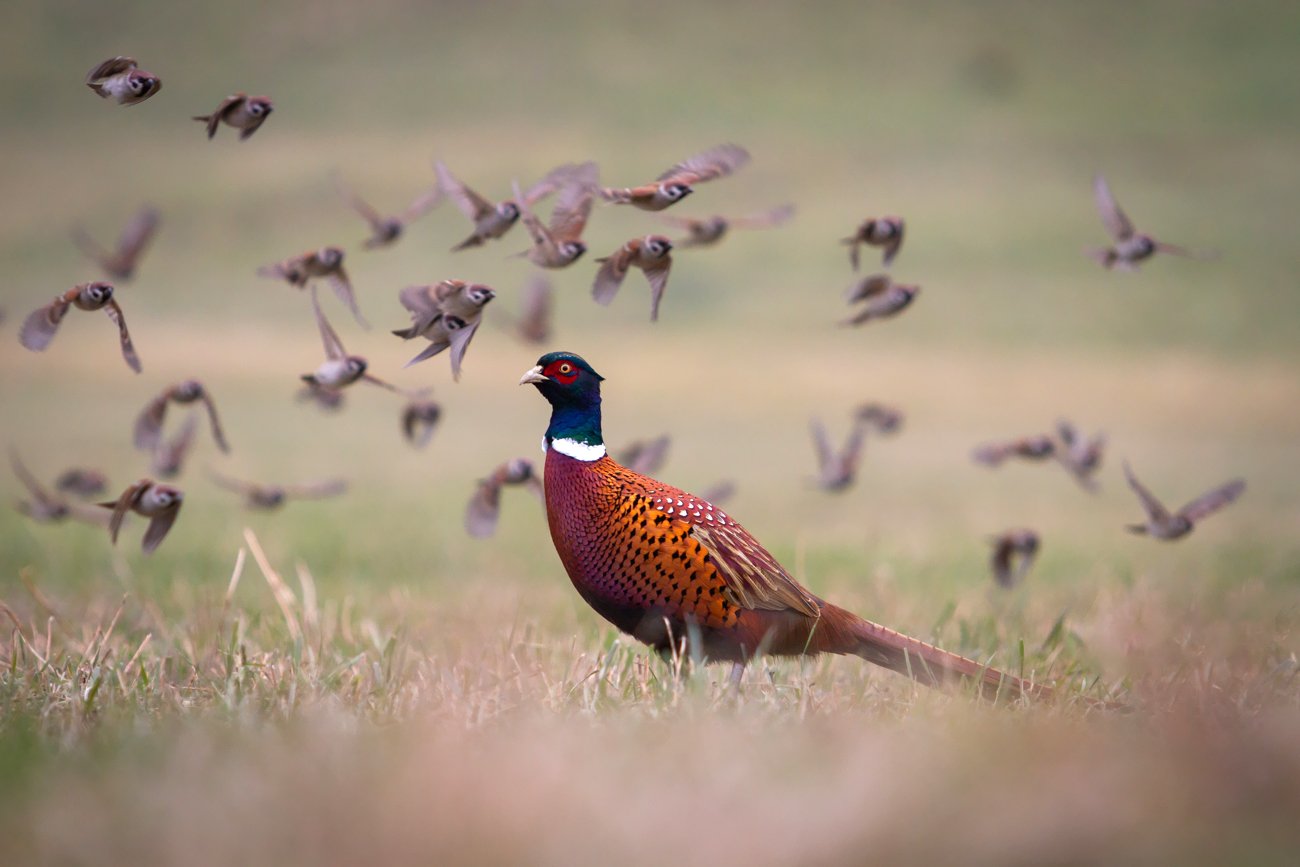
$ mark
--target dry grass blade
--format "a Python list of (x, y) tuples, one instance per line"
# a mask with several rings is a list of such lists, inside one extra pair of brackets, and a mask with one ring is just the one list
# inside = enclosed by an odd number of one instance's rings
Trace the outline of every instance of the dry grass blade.
[(291, 639), (295, 644), (302, 639), (302, 631), (294, 611), (297, 601), (292, 591), (269, 563), (255, 535), (250, 528), (244, 528), (243, 533), (245, 541), (262, 573), (283, 616), (290, 634)]

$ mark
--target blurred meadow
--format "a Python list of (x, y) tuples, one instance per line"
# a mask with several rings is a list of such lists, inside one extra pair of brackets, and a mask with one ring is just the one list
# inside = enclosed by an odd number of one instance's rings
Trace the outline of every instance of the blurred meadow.
[[(1300, 5), (1277, 2), (809, 4), (371, 2), (175, 4), (14, 1), (0, 33), (0, 268), (0, 437), (43, 480), (76, 463), (106, 469), (116, 491), (148, 472), (148, 457), (130, 448), (134, 416), (169, 382), (197, 376), (214, 395), (234, 451), (224, 457), (201, 429), (178, 522), (156, 555), (142, 557), (137, 517), (113, 549), (102, 529), (32, 523), (7, 506), (23, 494), (12, 473), (0, 480), (0, 863), (805, 863), (1296, 863), (1300, 838), (1300, 253), (1294, 220), (1300, 199)], [(607, 626), (578, 598), (553, 551), (542, 509), (522, 490), (507, 489), (495, 538), (470, 540), (461, 519), (476, 480), (514, 455), (536, 460), (549, 408), (517, 379), (547, 349), (578, 351), (603, 375), (606, 441), (672, 435), (664, 480), (690, 490), (733, 479), (731, 510), (811, 590), (868, 618), (1000, 667), (1062, 684), (1061, 703), (988, 707), (964, 692), (933, 693), (853, 658), (758, 662), (732, 696), (723, 669), (660, 660)], [(494, 201), (561, 162), (596, 160), (606, 185), (643, 184), (680, 159), (727, 140), (748, 147), (754, 162), (733, 177), (703, 185), (669, 213), (742, 215), (790, 200), (799, 210), (783, 229), (732, 233), (716, 249), (678, 250), (659, 322), (651, 326), (646, 282), (633, 273), (608, 309), (589, 300), (594, 258), (663, 225), (651, 213), (596, 205), (584, 260), (553, 275), (558, 318), (546, 348), (522, 344), (510, 330), (529, 271), (523, 227), (480, 249), (450, 254), (470, 225), (446, 202), (385, 251), (362, 251), (365, 227), (334, 191), (335, 172), (381, 210), (398, 211), (432, 182), (434, 158)], [(323, 244), (340, 244), (372, 332), (361, 331), (327, 291), (321, 301), (347, 347), (400, 387), (432, 387), (444, 418), (426, 450), (402, 442), (395, 396), (358, 385), (335, 416), (291, 399), (322, 353), (305, 294), (255, 275), (256, 267)], [(72, 311), (44, 354), (17, 344), (22, 317), (72, 285), (101, 276), (68, 239), (77, 223), (107, 244), (142, 203), (159, 207), (163, 223), (135, 278), (117, 291), (145, 370), (127, 370), (105, 316)], [(497, 288), (456, 384), (445, 356), (402, 370), (418, 348), (387, 333), (408, 323), (396, 290), (454, 276)], [(839, 238), (881, 214), (905, 215), (909, 233), (891, 273), (924, 289), (897, 319), (841, 329), (851, 272)], [(1110, 437), (1095, 497), (1054, 466), (972, 464), (976, 443), (1048, 430), (1060, 416)], [(908, 417), (898, 437), (869, 440), (857, 485), (837, 496), (815, 489), (809, 417), (844, 435), (852, 408), (871, 399), (898, 405)], [(1124, 533), (1141, 512), (1119, 469), (1124, 458), (1171, 507), (1237, 475), (1249, 482), (1243, 499), (1174, 545)], [(1090, 192), (1100, 170), (1140, 230), (1220, 257), (1209, 263), (1159, 255), (1133, 274), (1105, 272), (1081, 252), (1108, 241)], [(347, 496), (254, 514), (209, 481), (207, 470), (278, 483), (345, 475)], [(95, 98), (82, 83), (86, 69), (124, 53), (164, 79), (159, 95), (128, 109)], [(992, 585), (986, 535), (1030, 525), (1044, 538), (1038, 565), (1014, 591)], [(211, 143), (193, 120), (236, 90), (272, 96), (276, 111), (248, 142), (224, 126)], [(1115, 697), (1129, 712), (1098, 712), (1081, 697)]]

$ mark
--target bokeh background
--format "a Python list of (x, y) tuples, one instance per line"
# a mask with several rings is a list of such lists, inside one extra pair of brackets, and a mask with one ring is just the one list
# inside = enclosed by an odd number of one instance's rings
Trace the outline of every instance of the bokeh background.
[[(1294, 221), (1300, 194), (1300, 8), (1288, 3), (458, 3), (90, 3), (16, 0), (0, 33), (0, 264), (0, 438), (44, 478), (75, 462), (104, 468), (120, 488), (147, 472), (147, 457), (129, 448), (134, 416), (165, 384), (194, 375), (210, 386), (234, 449), (226, 458), (201, 434), (184, 479), (185, 510), (160, 551), (142, 559), (136, 522), (114, 550), (97, 529), (35, 525), (0, 510), (0, 594), (35, 647), (48, 615), (27, 584), (56, 606), (72, 684), (86, 643), (126, 593), (122, 634), (133, 649), (147, 633), (182, 681), (186, 627), (220, 608), (247, 526), (286, 575), (305, 564), (337, 619), (369, 622), (376, 662), (396, 645), (415, 658), (393, 704), (340, 694), (324, 677), (304, 709), (273, 688), (244, 716), (208, 692), (133, 703), (131, 685), (102, 718), (19, 692), (18, 655), (11, 653), (0, 745), (25, 857), (177, 860), (195, 853), (146, 827), (151, 811), (210, 813), (211, 859), (281, 862), (278, 850), (345, 860), (329, 816), (357, 799), (392, 832), (372, 849), (393, 856), (601, 862), (614, 850), (648, 862), (659, 844), (650, 819), (707, 817), (738, 849), (672, 844), (677, 861), (745, 851), (759, 861), (842, 861), (873, 844), (901, 859), (955, 852), (994, 863), (1151, 852), (1284, 858), (1294, 840), (1272, 811), (1295, 802), (1295, 652), (1300, 580), (1300, 263)], [(387, 251), (362, 252), (365, 227), (337, 196), (334, 172), (382, 210), (398, 210), (432, 182), (435, 157), (490, 199), (562, 162), (596, 159), (607, 185), (644, 183), (678, 160), (725, 140), (746, 145), (755, 160), (734, 177), (703, 185), (672, 213), (740, 215), (789, 201), (799, 208), (791, 224), (677, 254), (659, 324), (650, 325), (645, 283), (634, 273), (609, 309), (590, 302), (593, 258), (663, 225), (643, 211), (597, 206), (584, 260), (554, 275), (558, 309), (552, 346), (582, 353), (605, 377), (605, 432), (611, 447), (666, 432), (674, 441), (663, 479), (689, 489), (735, 480), (734, 512), (811, 589), (877, 620), (1010, 667), (1068, 623), (1068, 664), (1120, 692), (1154, 681), (1172, 731), (1057, 714), (989, 716), (843, 660), (751, 670), (739, 707), (716, 709), (708, 683), (681, 700), (664, 666), (618, 640), (577, 599), (552, 552), (542, 511), (522, 492), (508, 491), (497, 537), (474, 542), (460, 526), (475, 481), (509, 456), (537, 457), (546, 404), (514, 383), (540, 354), (509, 331), (528, 272), (523, 229), (481, 249), (449, 254), (469, 225), (447, 202)], [(400, 440), (395, 397), (360, 385), (337, 417), (292, 402), (298, 375), (316, 366), (321, 350), (306, 295), (255, 275), (256, 267), (323, 244), (340, 244), (373, 332), (360, 331), (326, 292), (322, 301), (348, 347), (401, 387), (433, 387), (445, 417), (430, 447), (417, 452)], [(103, 314), (71, 313), (47, 353), (27, 353), (15, 338), (23, 316), (69, 286), (99, 276), (68, 239), (76, 223), (107, 243), (142, 203), (159, 207), (164, 222), (135, 279), (118, 290), (145, 372), (130, 373)], [(415, 349), (386, 333), (407, 323), (396, 290), (449, 277), (486, 282), (498, 290), (455, 384), (445, 356), (402, 370)], [(904, 214), (909, 233), (892, 273), (924, 290), (902, 317), (855, 330), (837, 327), (852, 274), (839, 241), (866, 216)], [(1055, 467), (978, 468), (968, 457), (977, 442), (1048, 429), (1059, 416), (1110, 436), (1100, 493), (1090, 497)], [(858, 485), (838, 497), (816, 490), (808, 418), (817, 414), (840, 436), (864, 400), (893, 402), (908, 414), (900, 437), (869, 441)], [(1244, 499), (1174, 546), (1130, 537), (1120, 528), (1140, 514), (1118, 468), (1125, 457), (1171, 506), (1237, 474), (1249, 480)], [(1107, 241), (1090, 192), (1099, 171), (1140, 229), (1219, 257), (1210, 263), (1159, 256), (1135, 274), (1106, 273), (1082, 253)], [(252, 515), (206, 479), (206, 468), (273, 482), (345, 475), (348, 497)], [(999, 596), (987, 576), (985, 535), (1020, 524), (1040, 530), (1044, 552), (1023, 589)], [(131, 109), (96, 100), (81, 83), (86, 68), (125, 53), (164, 79), (159, 95)], [(237, 89), (274, 98), (274, 116), (246, 143), (225, 126), (210, 143), (191, 119)], [(1202, 770), (1164, 790), (1123, 785), (1144, 771), (1170, 774), (1212, 748), (1227, 768), (1253, 767), (1229, 807), (1197, 797), (1223, 780)], [(231, 599), (271, 657), (292, 648), (265, 583), (247, 575)], [(565, 693), (615, 653), (665, 692)], [(995, 782), (1016, 791), (1004, 835), (975, 833)], [(482, 701), (489, 667), (527, 656), (509, 701)], [(240, 851), (222, 830), (253, 779), (263, 786)], [(869, 795), (837, 756), (865, 776), (916, 776), (897, 803)], [(940, 803), (953, 837), (893, 821), (906, 806)], [(295, 794), (304, 774), (315, 793), (277, 823), (255, 820)], [(1021, 748), (1031, 757), (993, 772), (978, 757)], [(709, 756), (684, 771), (669, 756), (707, 742)], [(770, 842), (808, 833), (823, 843), (803, 853)], [(1023, 795), (1034, 787), (1071, 795), (1043, 805)], [(1234, 709), (1225, 722), (1204, 708), (1217, 695)], [(1049, 676), (1065, 664), (1045, 651), (1036, 658)], [(68, 815), (103, 834), (68, 835)], [(362, 757), (331, 764), (339, 740)], [(15, 478), (2, 475), (0, 498), (20, 496)], [(424, 796), (451, 817), (428, 822)]]

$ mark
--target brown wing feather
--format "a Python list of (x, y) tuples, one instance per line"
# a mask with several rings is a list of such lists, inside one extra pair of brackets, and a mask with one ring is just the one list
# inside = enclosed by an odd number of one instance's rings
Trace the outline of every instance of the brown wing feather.
[(1194, 523), (1199, 520), (1235, 501), (1245, 489), (1246, 484), (1243, 479), (1237, 479), (1227, 483), (1204, 494), (1182, 507), (1179, 511), (1181, 515)]
[(1127, 461), (1125, 461), (1123, 467), (1128, 484), (1138, 497), (1151, 520), (1159, 522), (1167, 520), (1170, 516), (1168, 510), (1134, 475)]
[(1134, 226), (1119, 206), (1113, 196), (1105, 179), (1099, 173), (1094, 180), (1094, 194), (1096, 206), (1106, 228), (1115, 240), (1124, 240), (1132, 237), (1135, 231)]
[(143, 491), (152, 483), (147, 480), (142, 480), (128, 487), (115, 502), (101, 503), (101, 506), (112, 508), (112, 515), (109, 522), (108, 527), (112, 544), (116, 543), (124, 518), (138, 500)]
[(19, 334), (21, 344), (26, 348), (33, 351), (42, 351), (47, 348), (62, 320), (70, 308), (71, 302), (61, 296), (54, 301), (32, 312), (24, 321)]
[(486, 216), (493, 210), (493, 205), (473, 190), (457, 179), (441, 161), (436, 161), (435, 166), (435, 171), (438, 177), (440, 186), (444, 193), (449, 196), (466, 217), (476, 222)]
[(116, 299), (109, 299), (103, 308), (108, 317), (117, 325), (119, 331), (121, 350), (124, 359), (130, 368), (137, 373), (141, 372), (142, 366), (131, 339), (123, 313)]
[(164, 392), (151, 400), (137, 418), (133, 434), (133, 443), (136, 449), (149, 450), (154, 448), (158, 443), (163, 425), (169, 400), (168, 393)]
[(142, 541), (142, 548), (145, 554), (152, 553), (159, 545), (175, 522), (182, 504), (178, 502), (160, 514), (152, 518)]
[(723, 144), (700, 153), (678, 163), (667, 170), (658, 177), (656, 181), (681, 180), (687, 183), (697, 183), (728, 175), (747, 164), (751, 159), (750, 155), (743, 147), (733, 144)]
[(818, 600), (789, 575), (780, 564), (745, 531), (733, 522), (723, 526), (705, 527), (695, 524), (692, 535), (701, 542), (727, 584), (727, 589), (736, 604), (743, 608), (769, 610), (792, 610), (813, 618), (821, 616)]
[(629, 266), (630, 255), (626, 249), (620, 248), (617, 252), (606, 258), (599, 260), (602, 264), (595, 277), (592, 289), (592, 295), (595, 301), (603, 305), (607, 305), (612, 302), (626, 276)]
[(230, 449), (220, 422), (215, 404), (205, 387), (202, 392), (201, 398), (207, 412), (213, 438), (223, 453), (229, 453)]
[(469, 535), (475, 538), (488, 538), (495, 532), (499, 519), (501, 486), (493, 477), (479, 481), (476, 490), (467, 504), (464, 519), (464, 526)]
[(91, 84), (99, 80), (123, 73), (139, 67), (136, 60), (130, 57), (118, 56), (104, 61), (95, 67), (87, 74), (86, 83)]
[(665, 291), (672, 262), (671, 256), (665, 256), (653, 264), (642, 269), (651, 287), (651, 321), (657, 321), (661, 302)]
[(311, 291), (311, 298), (326, 357), (331, 360), (345, 358), (347, 354), (337, 334), (326, 318), (319, 304), (318, 296), (314, 285)]
[(134, 270), (136, 263), (156, 231), (160, 221), (160, 215), (157, 209), (147, 206), (136, 213), (124, 229), (117, 243), (117, 254), (124, 269), (128, 271)]

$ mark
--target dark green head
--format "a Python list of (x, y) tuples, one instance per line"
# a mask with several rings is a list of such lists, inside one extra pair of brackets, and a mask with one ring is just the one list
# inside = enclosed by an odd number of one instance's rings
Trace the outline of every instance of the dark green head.
[(523, 375), (519, 384), (534, 384), (552, 406), (552, 417), (545, 436), (548, 444), (556, 440), (570, 440), (583, 445), (592, 446), (603, 445), (600, 411), (600, 382), (604, 379), (580, 356), (567, 352), (551, 352), (542, 356), (534, 367)]

